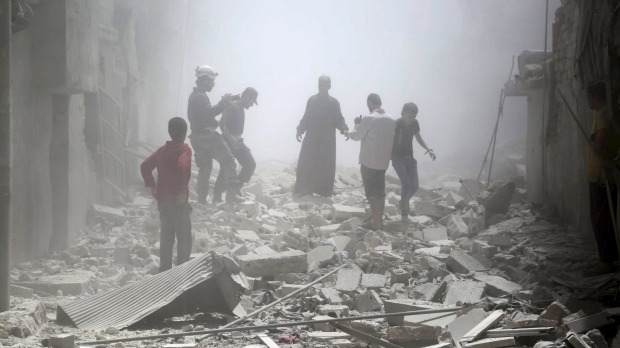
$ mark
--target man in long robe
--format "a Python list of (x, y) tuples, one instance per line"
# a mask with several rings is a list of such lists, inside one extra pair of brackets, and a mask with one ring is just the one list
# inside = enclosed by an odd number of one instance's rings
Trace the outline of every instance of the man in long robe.
[(328, 93), (331, 86), (331, 79), (324, 75), (319, 78), (318, 88), (319, 93), (309, 98), (305, 112), (297, 128), (297, 140), (301, 142), (302, 135), (306, 133), (303, 141), (297, 166), (296, 179), (294, 193), (299, 196), (315, 193), (325, 197), (332, 196), (335, 176), (336, 158), (336, 129), (346, 136), (348, 128), (342, 115), (339, 102)]

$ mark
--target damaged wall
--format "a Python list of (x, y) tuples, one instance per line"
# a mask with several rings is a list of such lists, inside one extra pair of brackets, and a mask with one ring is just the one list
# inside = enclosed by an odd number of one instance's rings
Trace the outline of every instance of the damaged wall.
[[(598, 79), (606, 79), (612, 88), (617, 91), (618, 82), (617, 73), (618, 67), (613, 65), (619, 59), (617, 38), (609, 57), (612, 65), (606, 63), (606, 39), (608, 35), (613, 42), (613, 33), (618, 24), (613, 22), (612, 11), (620, 2), (616, 0), (568, 0), (555, 12), (555, 22), (553, 26), (553, 55), (554, 63), (551, 70), (550, 88), (552, 92), (549, 116), (546, 152), (547, 168), (547, 187), (548, 201), (556, 207), (560, 217), (575, 228), (590, 235), (589, 202), (588, 188), (585, 177), (586, 150), (588, 145), (571, 117), (569, 109), (560, 96), (560, 92), (564, 95), (585, 130), (589, 132), (594, 113), (589, 108), (586, 98), (585, 88), (589, 82)], [(605, 71), (605, 65), (611, 69), (611, 73)]]
[[(109, 172), (104, 175), (103, 159), (106, 154), (101, 142), (105, 136), (113, 149), (119, 162), (113, 173), (129, 183), (136, 182), (138, 159), (124, 154), (129, 139), (145, 140), (149, 133), (141, 134), (137, 131), (142, 123), (166, 132), (166, 126), (155, 123), (147, 116), (146, 99), (163, 100), (174, 108), (175, 98), (160, 91), (176, 88), (175, 61), (152, 59), (148, 43), (157, 42), (156, 34), (176, 42), (176, 48), (181, 49), (183, 34), (174, 20), (186, 9), (185, 2), (167, 2), (172, 9), (152, 10), (153, 2), (140, 0), (127, 1), (121, 0), (51, 0), (33, 5), (33, 16), (29, 26), (13, 35), (13, 53), (12, 178), (12, 262), (18, 262), (42, 256), (53, 250), (65, 249), (85, 224), (87, 213), (93, 202), (110, 203), (104, 193), (109, 191)], [(112, 141), (108, 133), (102, 137), (103, 121), (118, 125)], [(169, 81), (166, 85), (144, 92), (146, 86), (161, 80)], [(122, 201), (127, 197), (117, 193), (113, 198)], [(149, 60), (148, 70), (144, 67), (140, 59)], [(103, 104), (101, 91), (108, 97)]]

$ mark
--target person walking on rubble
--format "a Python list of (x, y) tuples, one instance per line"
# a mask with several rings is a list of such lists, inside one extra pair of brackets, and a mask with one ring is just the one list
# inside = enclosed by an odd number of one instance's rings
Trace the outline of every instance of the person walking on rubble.
[(209, 181), (212, 169), (212, 164), (214, 159), (219, 163), (227, 193), (226, 202), (240, 202), (244, 200), (240, 193), (241, 185), (236, 173), (236, 164), (232, 153), (222, 136), (217, 130), (219, 124), (215, 117), (221, 114), (226, 107), (232, 102), (231, 94), (225, 94), (217, 104), (212, 106), (209, 98), (206, 93), (211, 91), (215, 84), (215, 79), (218, 74), (212, 67), (204, 65), (196, 68), (195, 73), (197, 78), (196, 85), (188, 100), (188, 117), (191, 127), (190, 141), (195, 153), (195, 159), (199, 170), (197, 180), (198, 203), (205, 204), (209, 188)]
[(321, 75), (318, 82), (318, 94), (311, 96), (308, 100), (304, 114), (297, 128), (297, 141), (301, 142), (303, 134), (306, 133), (301, 149), (297, 166), (294, 194), (300, 196), (314, 193), (328, 198), (333, 195), (336, 165), (336, 139), (335, 130), (338, 129), (343, 135), (348, 132), (348, 128), (342, 115), (339, 101), (328, 94), (331, 87), (331, 78), (325, 75)]
[(394, 139), (395, 123), (391, 116), (381, 108), (382, 104), (379, 94), (372, 93), (367, 98), (367, 104), (370, 114), (366, 116), (361, 116), (355, 119), (355, 129), (347, 135), (355, 141), (361, 141), (359, 160), (362, 179), (366, 197), (369, 202), (371, 210), (371, 222), (369, 227), (374, 230), (379, 230), (383, 228), (383, 215), (385, 203), (385, 174), (389, 164)]
[[(254, 105), (258, 105), (257, 101), (258, 93), (256, 89), (249, 87), (243, 91), (239, 100), (232, 102), (224, 111), (220, 123), (223, 136), (233, 155), (242, 167), (238, 175), (239, 180), (242, 184), (250, 181), (256, 167), (256, 163), (250, 149), (244, 142), (242, 137), (245, 123), (245, 111)], [(224, 172), (220, 171), (216, 180), (213, 193), (213, 202), (221, 202), (222, 193), (224, 192)]]
[(429, 155), (433, 161), (437, 158), (431, 148), (430, 150), (420, 135), (420, 127), (417, 119), (418, 109), (417, 104), (410, 102), (403, 105), (400, 119), (396, 120), (395, 127), (394, 141), (391, 155), (392, 165), (400, 180), (401, 184), (401, 198), (399, 202), (399, 206), (401, 211), (401, 221), (405, 222), (409, 222), (410, 207), (409, 202), (419, 187), (417, 167), (417, 162), (413, 155), (413, 138), (427, 151), (424, 153)]
[[(141, 163), (141, 173), (146, 187), (151, 188), (153, 196), (157, 199), (161, 225), (160, 240), (160, 273), (172, 268), (172, 261), (173, 247), (176, 236), (177, 244), (177, 265), (189, 261), (192, 244), (190, 213), (191, 209), (188, 202), (189, 190), (189, 182), (191, 175), (192, 150), (185, 142), (188, 127), (185, 120), (175, 116), (168, 122), (168, 130), (171, 140), (157, 150)], [(156, 182), (152, 174), (156, 168), (158, 177)]]
[(609, 184), (614, 215), (617, 211), (617, 195), (618, 191), (617, 184), (614, 179), (612, 161), (620, 149), (620, 137), (613, 127), (608, 116), (606, 86), (604, 82), (596, 81), (587, 86), (587, 98), (590, 108), (597, 111), (592, 124), (590, 139), (594, 148), (605, 162), (601, 163), (598, 157), (592, 149), (588, 149), (586, 173), (589, 185), (590, 203), (590, 214), (592, 227), (596, 241), (600, 263), (586, 272), (588, 276), (614, 272), (616, 268), (614, 264), (619, 258), (616, 237), (612, 222), (605, 179)]

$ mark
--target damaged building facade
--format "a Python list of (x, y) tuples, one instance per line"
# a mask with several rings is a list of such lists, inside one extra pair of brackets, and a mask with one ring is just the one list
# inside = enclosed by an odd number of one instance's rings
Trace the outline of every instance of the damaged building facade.
[[(551, 31), (552, 40), (548, 52), (538, 51), (523, 51), (517, 59), (518, 75), (506, 83), (506, 94), (510, 97), (526, 97), (528, 105), (527, 138), (527, 166), (528, 200), (535, 203), (548, 205), (557, 213), (559, 218), (577, 230), (589, 235), (590, 225), (588, 188), (585, 177), (586, 154), (588, 146), (571, 115), (571, 110), (576, 114), (582, 127), (589, 132), (594, 113), (588, 106), (585, 89), (589, 82), (603, 79), (611, 88), (612, 95), (617, 96), (619, 83), (620, 31), (617, 15), (618, 1), (597, 0), (591, 1), (567, 0), (557, 9)], [(611, 98), (616, 109), (618, 98)]]
[(179, 71), (183, 58), (173, 54), (183, 42), (184, 29), (176, 19), (186, 17), (186, 1), (117, 1), (113, 0), (83, 1), (61, 0), (43, 1), (13, 0), (14, 19), (24, 12), (21, 24), (14, 23), (11, 60), (13, 76), (12, 125), (12, 231), (12, 258), (14, 262), (42, 256), (51, 251), (65, 249), (85, 224), (87, 213), (93, 203), (111, 204), (124, 201), (128, 184), (137, 181), (138, 158), (133, 155), (140, 147), (140, 142), (149, 141), (152, 134), (160, 134), (149, 119), (169, 117), (174, 111), (174, 104), (160, 95), (172, 95), (172, 89), (178, 85)]

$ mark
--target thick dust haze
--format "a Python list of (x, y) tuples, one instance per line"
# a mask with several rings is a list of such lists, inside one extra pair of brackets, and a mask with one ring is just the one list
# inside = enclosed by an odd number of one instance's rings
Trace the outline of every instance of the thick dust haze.
[[(492, 133), (497, 114), (500, 91), (510, 72), (512, 57), (526, 49), (543, 51), (545, 42), (545, 0), (419, 0), (413, 1), (391, 0), (320, 0), (306, 1), (272, 0), (266, 1), (232, 0), (202, 1), (190, 0), (186, 25), (187, 37), (183, 68), (176, 114), (186, 117), (187, 98), (195, 84), (193, 69), (199, 65), (210, 65), (219, 72), (215, 87), (209, 95), (214, 104), (225, 93), (240, 93), (246, 86), (254, 86), (259, 92), (258, 105), (246, 111), (245, 139), (258, 162), (272, 160), (295, 163), (301, 146), (295, 139), (296, 127), (303, 114), (307, 99), (317, 92), (318, 77), (324, 73), (332, 78), (331, 95), (338, 99), (349, 128), (353, 128), (353, 118), (368, 112), (365, 101), (368, 93), (375, 92), (382, 96), (384, 109), (395, 118), (399, 117), (403, 103), (414, 101), (418, 106), (422, 136), (439, 157), (433, 164), (416, 142), (414, 148), (421, 176), (444, 172), (473, 176), (478, 173)], [(497, 140), (498, 156), (513, 154), (523, 156), (527, 115), (525, 98), (507, 98)], [(359, 144), (338, 136), (337, 160), (340, 166), (357, 165)], [(548, 38), (547, 49), (551, 51), (551, 24), (560, 0), (551, 0), (549, 4)]]

